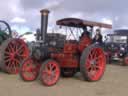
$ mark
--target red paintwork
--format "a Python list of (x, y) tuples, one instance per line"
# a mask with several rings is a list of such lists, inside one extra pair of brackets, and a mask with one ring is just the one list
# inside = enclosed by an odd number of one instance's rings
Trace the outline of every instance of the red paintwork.
[(105, 66), (105, 61), (104, 63), (105, 59), (106, 61), (105, 56), (101, 48), (93, 48), (90, 52), (88, 57), (86, 61), (85, 62), (85, 67), (87, 71), (87, 73), (89, 77), (92, 81), (94, 81), (98, 80), (101, 75), (102, 77), (103, 72), (104, 74)]
[(48, 85), (46, 86), (51, 86), (55, 84), (56, 84), (56, 83), (60, 77), (60, 71), (59, 64), (53, 60), (47, 60), (49, 61), (45, 62), (43, 67), (41, 71), (40, 72), (40, 78), (43, 84)]
[(39, 64), (36, 62), (34, 62), (34, 60), (30, 58), (26, 60), (25, 60), (23, 64), (22, 65), (21, 72), (20, 73), (22, 76), (23, 80), (28, 81), (32, 81), (36, 79), (38, 75), (40, 67), (41, 64)]
[(78, 68), (79, 66), (79, 59), (81, 55), (81, 54), (84, 49), (85, 48), (89, 45), (91, 44), (91, 39), (87, 36), (85, 36), (81, 38), (80, 42), (75, 42), (69, 41), (65, 43), (64, 48), (62, 53), (57, 53), (51, 54), (52, 58), (54, 58), (60, 63), (60, 67), (65, 68)]
[(52, 58), (55, 58), (59, 63), (61, 68), (77, 68), (79, 66), (79, 62), (78, 58), (75, 58), (75, 56), (71, 54), (61, 53), (55, 53), (57, 54), (52, 54)]
[(26, 59), (29, 55), (29, 50), (25, 42), (21, 39), (11, 39), (13, 40), (9, 42), (7, 48), (5, 50), (5, 59), (4, 57), (5, 61), (5, 70), (9, 73), (14, 74), (18, 74), (21, 61), (20, 63), (21, 58), (22, 60)]
[(78, 48), (80, 52), (83, 52), (84, 49), (91, 44), (92, 40), (91, 38), (85, 35), (85, 36), (82, 37), (79, 43)]

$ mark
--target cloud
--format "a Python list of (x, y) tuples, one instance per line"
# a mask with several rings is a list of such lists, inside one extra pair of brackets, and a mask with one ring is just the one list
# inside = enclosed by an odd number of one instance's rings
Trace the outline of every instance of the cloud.
[(20, 17), (16, 17), (12, 19), (11, 22), (12, 23), (26, 23), (26, 19)]
[(112, 22), (114, 27), (112, 28), (116, 29), (120, 28), (124, 28), (125, 25), (125, 29), (128, 25), (128, 15), (127, 11), (128, 9), (127, 5), (128, 1), (126, 0), (85, 0), (2, 0), (0, 4), (1, 14), (0, 13), (0, 18), (5, 20), (9, 22), (12, 26), (15, 25), (14, 22), (17, 23), (17, 26), (24, 26), (32, 30), (36, 30), (36, 28), (40, 28), (40, 13), (39, 11), (43, 8), (47, 8), (51, 11), (50, 13), (49, 24), (50, 28), (53, 27), (55, 27), (55, 24), (56, 20), (67, 17), (76, 17), (81, 18), (87, 20), (102, 22), (106, 23), (110, 23)]
[(104, 18), (103, 17), (102, 22), (108, 24), (112, 24), (112, 20), (110, 19)]

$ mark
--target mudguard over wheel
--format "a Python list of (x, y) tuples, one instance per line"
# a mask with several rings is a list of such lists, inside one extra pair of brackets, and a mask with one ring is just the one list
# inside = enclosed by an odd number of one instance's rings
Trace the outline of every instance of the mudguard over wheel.
[(20, 77), (23, 79), (21, 80), (28, 81), (33, 81), (37, 79), (39, 73), (40, 65), (38, 62), (30, 58), (29, 58), (24, 61), (23, 62), (22, 64), (21, 62), (20, 73), (19, 71)]
[(42, 65), (41, 70), (40, 68), (40, 73), (39, 77), (41, 81), (44, 85), (49, 86), (55, 85), (58, 81), (60, 77), (60, 68), (58, 63), (54, 60), (48, 59), (50, 60), (45, 61)]
[(97, 45), (92, 45), (88, 47), (84, 49), (84, 50), (80, 59), (80, 71), (82, 74), (85, 80), (90, 81), (95, 81), (100, 80), (104, 73), (105, 69), (106, 62), (106, 58), (104, 52), (101, 47), (100, 47)]
[(15, 74), (19, 73), (19, 69), (21, 61), (25, 60), (29, 55), (29, 50), (26, 44), (23, 40), (19, 39), (15, 39), (11, 38), (6, 40), (2, 43), (0, 50), (0, 58), (1, 56), (0, 61), (0, 67), (3, 71), (11, 74)]

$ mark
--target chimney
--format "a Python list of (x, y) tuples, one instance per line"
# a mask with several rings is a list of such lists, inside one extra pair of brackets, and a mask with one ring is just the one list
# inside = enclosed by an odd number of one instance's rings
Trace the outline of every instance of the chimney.
[(44, 43), (45, 41), (46, 36), (47, 32), (48, 20), (48, 18), (49, 10), (45, 9), (44, 9), (40, 11), (41, 13), (41, 35), (40, 33), (41, 37), (41, 39)]

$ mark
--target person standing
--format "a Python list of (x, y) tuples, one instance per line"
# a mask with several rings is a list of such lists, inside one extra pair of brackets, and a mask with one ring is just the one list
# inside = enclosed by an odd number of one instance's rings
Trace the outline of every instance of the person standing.
[(103, 37), (101, 33), (101, 30), (100, 29), (96, 29), (96, 33), (93, 39), (93, 43), (97, 43), (96, 42), (101, 44), (102, 42), (103, 44), (103, 39), (102, 41)]

